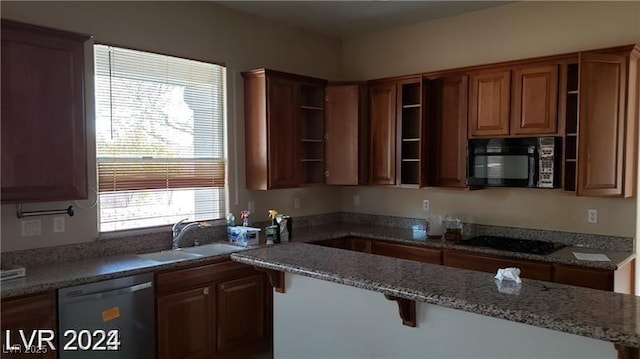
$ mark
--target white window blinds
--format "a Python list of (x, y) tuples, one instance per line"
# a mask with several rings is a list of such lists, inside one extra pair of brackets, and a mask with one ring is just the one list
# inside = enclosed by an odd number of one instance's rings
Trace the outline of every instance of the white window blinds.
[(225, 211), (225, 163), (224, 140), (225, 68), (217, 65), (161, 55), (101, 45), (95, 45), (96, 80), (96, 128), (100, 232), (170, 224), (182, 219), (201, 220), (222, 218)]

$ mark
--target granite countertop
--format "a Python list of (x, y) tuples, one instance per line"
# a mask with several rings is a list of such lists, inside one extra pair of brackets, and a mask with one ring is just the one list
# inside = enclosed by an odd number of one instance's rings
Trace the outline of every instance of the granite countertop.
[[(349, 236), (385, 240), (405, 244), (445, 249), (455, 249), (507, 257), (574, 265), (611, 270), (615, 270), (635, 258), (635, 254), (630, 252), (572, 246), (567, 246), (548, 255), (540, 255), (514, 252), (480, 247), (471, 247), (441, 240), (426, 239), (425, 230), (415, 230), (403, 228), (346, 223), (333, 223), (298, 230), (293, 233), (295, 242), (311, 242), (328, 239), (345, 237)], [(611, 261), (606, 262), (600, 261), (585, 261), (576, 259), (572, 252), (593, 253), (599, 253), (607, 255)], [(544, 241), (545, 238), (538, 238)]]
[[(3, 281), (0, 285), (0, 293), (2, 298), (10, 297), (41, 292), (49, 290), (133, 275), (153, 271), (173, 269), (200, 264), (214, 263), (229, 259), (230, 252), (222, 254), (189, 259), (161, 262), (145, 259), (133, 254), (116, 255), (57, 263), (46, 264), (28, 267), (26, 277)], [(239, 246), (237, 251), (243, 251), (248, 249)]]
[(498, 291), (492, 274), (448, 267), (302, 243), (288, 244), (231, 254), (231, 259), (242, 263), (334, 282), (399, 297), (540, 327), (607, 341), (631, 347), (640, 347), (640, 297), (534, 280), (523, 279), (519, 294), (505, 294)]
[[(195, 264), (223, 260), (230, 254), (204, 257), (173, 262), (158, 262), (144, 259), (130, 253), (78, 259), (55, 263), (49, 263), (27, 266), (27, 273), (25, 277), (0, 282), (0, 297), (4, 298), (44, 291), (158, 270), (182, 267)], [(426, 240), (424, 230), (413, 230), (404, 228), (337, 222), (302, 228), (295, 228), (293, 232), (294, 242), (311, 242), (326, 239), (354, 236), (378, 239), (413, 245), (437, 248), (448, 248), (479, 252), (489, 254), (557, 263), (576, 264), (589, 267), (614, 270), (636, 257), (630, 252), (568, 247), (546, 256), (519, 253), (480, 248), (473, 248), (445, 242), (441, 240)], [(572, 256), (572, 250), (584, 252), (596, 252), (606, 254), (612, 262), (601, 262), (579, 261)], [(238, 247), (238, 251), (243, 251), (248, 248)], [(261, 248), (265, 245), (250, 247)]]

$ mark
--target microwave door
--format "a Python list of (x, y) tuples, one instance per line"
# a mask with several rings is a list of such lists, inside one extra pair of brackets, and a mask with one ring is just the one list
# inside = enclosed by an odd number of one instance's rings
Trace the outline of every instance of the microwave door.
[(528, 154), (475, 154), (473, 161), (473, 166), (472, 170), (473, 176), (471, 184), (493, 186), (524, 187), (535, 187), (535, 179), (533, 175), (535, 173), (535, 157)]

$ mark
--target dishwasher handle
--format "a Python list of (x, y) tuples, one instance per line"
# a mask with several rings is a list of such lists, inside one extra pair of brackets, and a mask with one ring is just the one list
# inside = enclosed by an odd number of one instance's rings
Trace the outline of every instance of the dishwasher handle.
[(100, 291), (85, 293), (71, 292), (66, 294), (65, 298), (62, 301), (65, 303), (81, 302), (82, 301), (97, 300), (121, 295), (131, 293), (153, 287), (153, 281), (143, 283), (134, 285), (113, 290), (105, 291)]

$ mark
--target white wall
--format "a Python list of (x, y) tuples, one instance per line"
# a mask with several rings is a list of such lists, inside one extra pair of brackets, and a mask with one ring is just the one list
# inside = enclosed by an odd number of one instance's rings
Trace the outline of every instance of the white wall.
[[(556, 54), (635, 43), (640, 43), (640, 2), (518, 2), (461, 15), (348, 38), (343, 43), (343, 66), (345, 78), (370, 79)], [(387, 214), (424, 218), (422, 199), (430, 199), (432, 212), (443, 214), (456, 214), (466, 222), (634, 237), (636, 218), (636, 199), (580, 198), (556, 191), (521, 189), (495, 189), (469, 192), (465, 191), (429, 188), (414, 190), (373, 187), (361, 188), (345, 188), (342, 192), (342, 208), (346, 211)], [(587, 212), (588, 208), (597, 208), (600, 216), (598, 224), (587, 224)], [(353, 206), (353, 198), (356, 194), (360, 196), (361, 206)]]
[[(340, 72), (340, 40), (264, 20), (207, 2), (21, 2), (1, 1), (2, 18), (94, 35), (94, 41), (225, 64), (228, 70), (229, 106), (229, 192), (231, 208), (236, 214), (247, 206), (249, 200), (256, 202), (256, 220), (265, 220), (267, 208), (277, 208), (282, 212), (294, 215), (304, 215), (336, 211), (340, 208), (339, 190), (335, 188), (282, 190), (265, 192), (245, 190), (243, 94), (241, 71), (262, 67), (324, 78), (337, 78)], [(97, 236), (96, 209), (78, 210), (73, 218), (66, 217), (66, 233), (52, 234), (52, 217), (41, 217), (43, 236), (20, 237), (20, 222), (15, 215), (16, 205), (2, 205), (2, 251), (67, 244), (94, 240)], [(24, 210), (36, 210), (54, 208), (65, 208), (74, 202), (30, 204)], [(293, 210), (293, 196), (301, 198), (301, 209)], [(94, 150), (90, 149), (89, 162), (95, 162)], [(95, 143), (94, 137), (89, 135), (89, 144)], [(95, 189), (95, 178), (90, 185)], [(81, 201), (85, 206), (89, 201)]]
[(555, 358), (617, 358), (616, 352), (612, 343), (508, 321), (423, 303), (417, 303), (417, 328), (411, 328), (401, 324), (396, 303), (388, 300), (380, 293), (287, 273), (285, 277), (286, 294), (274, 293), (274, 357), (279, 359), (298, 358), (460, 358)]

